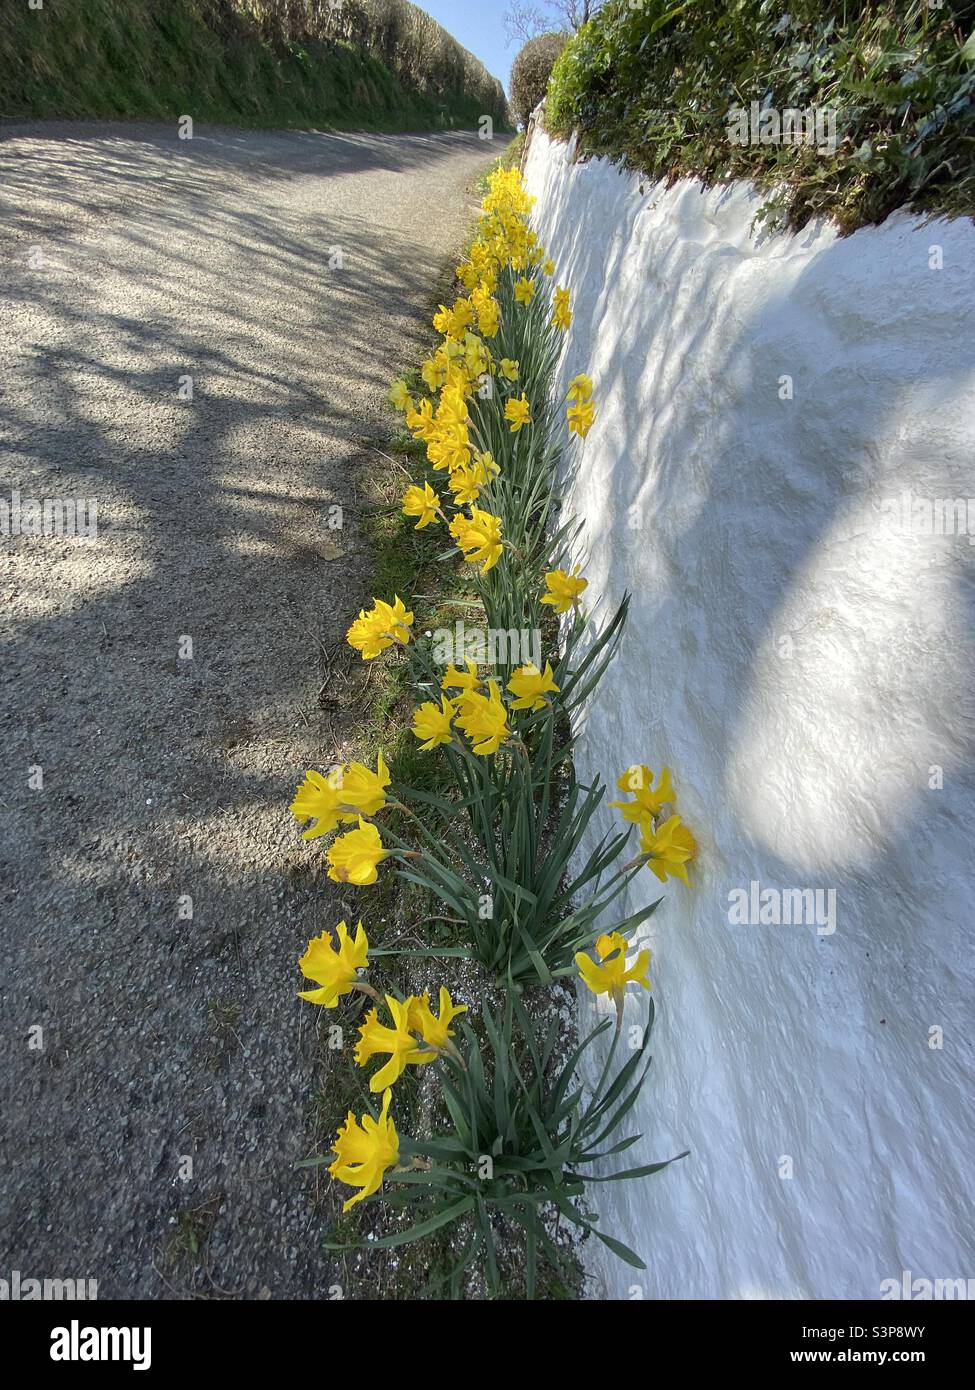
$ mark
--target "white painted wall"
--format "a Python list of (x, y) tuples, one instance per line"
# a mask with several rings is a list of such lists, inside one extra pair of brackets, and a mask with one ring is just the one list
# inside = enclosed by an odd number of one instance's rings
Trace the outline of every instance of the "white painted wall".
[[(975, 499), (975, 230), (969, 221), (923, 225), (904, 214), (844, 240), (820, 225), (795, 236), (752, 237), (749, 224), (760, 201), (746, 186), (646, 185), (602, 161), (579, 164), (539, 132), (526, 164), (540, 231), (574, 297), (564, 376), (592, 374), (600, 415), (583, 448), (573, 442), (567, 474), (568, 506), (586, 521), (590, 591), (609, 610), (627, 590), (634, 598), (624, 649), (589, 714), (579, 753), (580, 772), (612, 780), (631, 762), (671, 766), (682, 812), (702, 845), (690, 892), (675, 883), (648, 928), (658, 1013), (652, 1072), (639, 1110), (641, 1162), (691, 1148), (691, 1158), (648, 1181), (603, 1186), (604, 1228), (639, 1248), (650, 1269), (641, 1277), (598, 1248), (593, 1268), (613, 1298), (642, 1282), (644, 1297), (880, 1297), (883, 1279), (975, 1277), (972, 1096), (975, 548), (967, 539), (885, 535), (880, 503), (910, 488), (916, 497)], [(766, 886), (836, 889), (837, 929), (829, 936), (810, 926), (731, 926), (728, 893), (755, 880)], [(649, 871), (632, 907), (658, 896)], [(794, 400), (779, 399), (778, 379), (793, 377)], [(792, 1156), (795, 1178), (778, 1177), (780, 1156)], [(943, 247), (944, 269), (928, 268), (931, 246)], [(928, 787), (932, 766), (944, 768), (943, 790)], [(933, 1026), (944, 1028), (943, 1050), (928, 1047)]]

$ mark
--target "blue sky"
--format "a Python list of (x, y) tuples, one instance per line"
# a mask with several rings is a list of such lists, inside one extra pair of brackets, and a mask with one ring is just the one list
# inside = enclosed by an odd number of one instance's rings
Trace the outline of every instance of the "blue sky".
[(507, 93), (509, 84), (510, 68), (519, 46), (516, 42), (507, 47), (502, 19), (507, 6), (507, 0), (415, 0), (419, 7), (427, 12), (441, 24), (465, 47), (481, 59), (490, 72), (501, 80)]

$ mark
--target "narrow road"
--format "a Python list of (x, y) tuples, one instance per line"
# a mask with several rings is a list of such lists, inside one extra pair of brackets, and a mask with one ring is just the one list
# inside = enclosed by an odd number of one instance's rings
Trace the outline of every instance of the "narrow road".
[(26, 534), (0, 539), (4, 776), (0, 853), (0, 1038), (3, 1046), (0, 1197), (0, 1277), (98, 1279), (100, 1297), (327, 1297), (317, 1176), (293, 1167), (311, 1148), (319, 1016), (295, 999), (303, 943), (345, 911), (337, 888), (311, 876), (287, 806), (304, 767), (332, 761), (335, 745), (318, 700), (322, 647), (338, 642), (369, 587), (352, 481), (367, 442), (390, 428), (384, 390), (415, 350), (442, 265), (458, 251), (471, 217), (472, 183), (501, 149), (460, 135), (385, 137), (200, 130), (187, 142), (161, 126), (51, 125), (5, 129), (0, 156), (0, 499), (97, 499), (97, 540)]

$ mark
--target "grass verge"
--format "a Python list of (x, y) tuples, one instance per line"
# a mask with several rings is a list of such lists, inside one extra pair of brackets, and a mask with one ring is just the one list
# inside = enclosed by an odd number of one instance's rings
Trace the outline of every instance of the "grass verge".
[[(458, 616), (476, 624), (476, 596), (461, 560), (448, 565), (432, 558), (429, 541), (400, 510), (399, 500), (408, 485), (430, 478), (424, 447), (401, 429), (394, 429), (382, 449), (374, 445), (365, 456), (358, 483), (363, 499), (363, 540), (369, 552), (373, 594), (390, 598), (397, 593), (415, 614), (417, 630), (452, 627)], [(424, 1238), (390, 1250), (369, 1250), (368, 1242), (409, 1226), (414, 1217), (373, 1202), (342, 1215), (339, 1193), (330, 1183), (322, 1198), (323, 1240), (358, 1248), (339, 1253), (334, 1281), (346, 1297), (402, 1300), (435, 1299), (462, 1292), (451, 1285), (450, 1273), (463, 1253), (464, 1232), (447, 1226)], [(449, 784), (445, 763), (422, 753), (410, 727), (415, 698), (406, 663), (393, 657), (350, 664), (353, 756), (370, 761), (379, 747), (398, 781), (426, 791), (445, 790)], [(460, 944), (457, 930), (419, 888), (389, 873), (370, 889), (369, 922), (376, 927), (376, 945), (395, 950)], [(329, 1048), (327, 1026), (322, 1031), (320, 1088), (313, 1102), (313, 1130), (324, 1153), (347, 1113), (364, 1110), (365, 1080), (361, 1070), (348, 1066), (348, 1043), (364, 1013), (361, 997), (345, 1001), (333, 1017), (343, 1031), (345, 1050)], [(446, 985), (455, 999), (500, 1009), (504, 991), (474, 962), (392, 955), (382, 957), (383, 989), (405, 997)], [(397, 1124), (405, 1135), (436, 1132), (449, 1122), (430, 1072), (410, 1070), (397, 1082)], [(554, 1300), (579, 1298), (583, 1282), (569, 1231), (557, 1225), (552, 1232), (573, 1271), (568, 1280), (546, 1265), (540, 1268), (536, 1298)], [(575, 994), (567, 987), (526, 990), (526, 1005), (543, 1033), (555, 1011), (570, 1018)], [(506, 1296), (514, 1301), (525, 1297), (524, 1262), (515, 1228), (497, 1233), (506, 1261)], [(444, 268), (429, 302), (430, 313), (456, 295), (453, 265)], [(521, 154), (521, 140), (514, 140), (498, 161), (499, 167), (516, 167)], [(411, 389), (419, 379), (419, 364), (430, 348), (427, 343), (404, 378)], [(486, 1292), (476, 1277), (464, 1284), (463, 1297), (483, 1297)], [(577, 1039), (570, 1028), (561, 1055), (562, 1061)]]

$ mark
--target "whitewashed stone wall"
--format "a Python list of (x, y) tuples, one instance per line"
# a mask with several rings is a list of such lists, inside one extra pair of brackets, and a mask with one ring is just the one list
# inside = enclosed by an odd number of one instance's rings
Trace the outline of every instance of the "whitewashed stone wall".
[[(588, 714), (579, 760), (581, 773), (613, 779), (632, 762), (671, 766), (682, 812), (701, 843), (691, 892), (674, 883), (648, 929), (658, 1019), (651, 1074), (637, 1119), (647, 1138), (624, 1157), (640, 1163), (690, 1147), (690, 1158), (646, 1182), (603, 1185), (604, 1227), (640, 1250), (650, 1269), (640, 1276), (599, 1247), (590, 1258), (608, 1296), (709, 1297), (881, 1298), (884, 1279), (975, 1277), (972, 1133), (975, 776), (975, 500), (969, 504), (970, 535), (925, 536), (923, 499), (975, 499), (975, 232), (970, 221), (928, 223), (903, 215), (844, 239), (820, 225), (794, 236), (752, 234), (758, 197), (746, 186), (655, 185), (600, 161), (582, 163), (538, 132), (526, 163), (539, 226), (576, 310), (563, 375), (592, 374), (600, 415), (583, 448), (574, 441), (567, 470), (567, 504), (586, 521), (588, 593), (608, 612), (626, 590), (634, 597), (625, 648)], [(728, 894), (749, 887), (835, 891), (835, 925), (733, 925)], [(902, 533), (889, 502), (908, 492), (918, 504), (914, 533)], [(658, 895), (657, 881), (647, 872), (633, 907)]]

